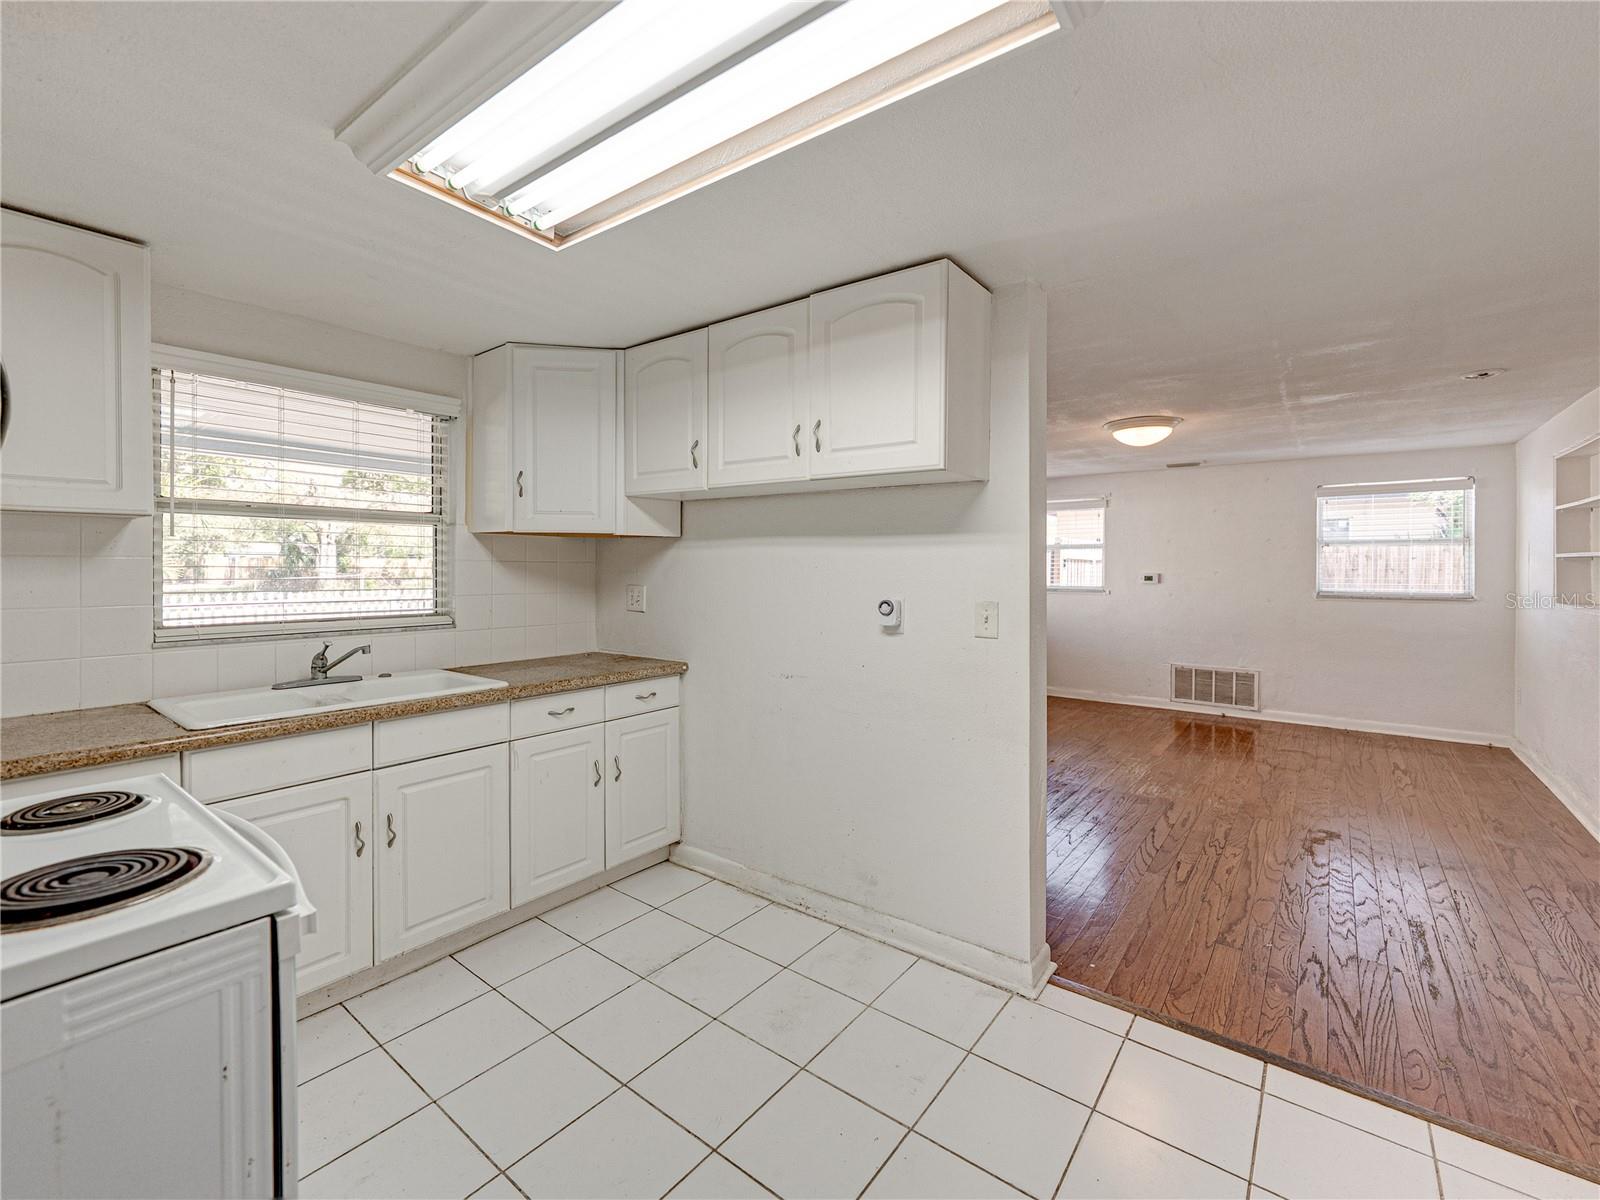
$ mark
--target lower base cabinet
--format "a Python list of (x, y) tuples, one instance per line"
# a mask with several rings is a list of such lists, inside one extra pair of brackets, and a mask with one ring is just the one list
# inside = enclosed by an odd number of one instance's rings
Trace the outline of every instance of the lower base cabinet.
[(602, 763), (606, 753), (604, 725), (593, 725), (521, 739), (511, 743), (511, 904), (522, 904), (600, 873), (606, 867), (605, 838), (606, 796)]
[(678, 841), (680, 834), (679, 712), (673, 708), (608, 721), (605, 726), (605, 747), (610, 770), (607, 778), (605, 831), (607, 867)]
[(500, 744), (376, 770), (377, 950), (380, 960), (391, 957), (508, 910), (510, 903), (509, 873), (508, 758), (506, 744)]

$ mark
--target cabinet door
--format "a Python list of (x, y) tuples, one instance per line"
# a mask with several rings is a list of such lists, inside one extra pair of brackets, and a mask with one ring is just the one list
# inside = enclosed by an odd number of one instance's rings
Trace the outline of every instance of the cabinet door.
[(379, 856), (377, 888), (377, 948), (380, 961), (502, 912), (509, 908), (509, 771), (506, 745), (497, 745), (375, 771), (378, 821), (375, 844)]
[(603, 725), (595, 725), (522, 739), (511, 744), (511, 904), (518, 905), (600, 873), (605, 867), (605, 799), (603, 763), (606, 751)]
[(710, 488), (808, 478), (809, 462), (808, 395), (809, 301), (803, 300), (714, 325), (709, 330), (708, 413), (709, 456), (707, 481)]
[(625, 351), (624, 420), (626, 491), (629, 495), (669, 494), (703, 490), (706, 485), (706, 431), (708, 330), (700, 329)]
[(141, 246), (7, 210), (0, 233), (0, 307), (5, 315), (0, 354), (8, 380), (11, 420), (0, 465), (0, 506), (10, 509), (140, 515), (153, 512), (148, 252)]
[(605, 727), (607, 760), (606, 799), (606, 867), (612, 867), (647, 852), (678, 841), (680, 833), (679, 711), (669, 709), (608, 722)]
[(523, 346), (513, 348), (512, 419), (515, 443), (511, 483), (514, 530), (521, 532), (613, 533), (615, 526), (616, 351), (591, 349)]
[(944, 359), (947, 288), (947, 265), (940, 261), (814, 295), (810, 300), (812, 476), (816, 478), (938, 469), (944, 465)]
[(303, 936), (297, 961), (296, 992), (301, 995), (373, 965), (373, 864), (375, 853), (371, 772), (362, 773), (225, 802), (216, 806), (253, 823), (277, 841), (293, 862), (309, 899), (317, 910), (317, 932)]

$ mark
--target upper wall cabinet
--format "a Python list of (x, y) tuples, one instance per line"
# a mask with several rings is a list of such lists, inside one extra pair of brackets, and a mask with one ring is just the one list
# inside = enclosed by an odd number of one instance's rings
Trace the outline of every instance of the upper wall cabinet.
[[(625, 487), (629, 494), (688, 498), (987, 479), (989, 454), (989, 292), (946, 259), (846, 286), (627, 352), (624, 437), (631, 460)], [(694, 338), (708, 336), (707, 382), (702, 392), (693, 384)]]
[(147, 249), (132, 243), (7, 210), (0, 217), (0, 301), (4, 319), (0, 356), (9, 388), (10, 423), (0, 461), (0, 507), (20, 510), (141, 515), (153, 512), (152, 483), (149, 266)]
[(624, 357), (624, 458), (627, 495), (679, 494), (703, 490), (706, 486), (708, 330), (700, 329), (627, 350)]
[(477, 355), (473, 363), (470, 443), (469, 526), (473, 531), (602, 535), (621, 534), (676, 536), (679, 531), (678, 505), (668, 502), (633, 502), (619, 494), (618, 351), (511, 344)]

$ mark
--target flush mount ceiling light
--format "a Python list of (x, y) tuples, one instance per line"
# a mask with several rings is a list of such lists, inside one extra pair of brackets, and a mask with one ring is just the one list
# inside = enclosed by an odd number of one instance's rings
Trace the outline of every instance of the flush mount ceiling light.
[(1124, 444), (1137, 447), (1146, 447), (1154, 445), (1166, 439), (1181, 421), (1178, 417), (1156, 415), (1132, 417), (1106, 422), (1103, 427), (1117, 440)]
[(785, 3), (769, 0), (622, 0), (614, 4), (481, 5), (337, 134), (368, 167), (554, 249), (593, 235), (1081, 19), (1095, 6), (1026, 0), (855, 0)]

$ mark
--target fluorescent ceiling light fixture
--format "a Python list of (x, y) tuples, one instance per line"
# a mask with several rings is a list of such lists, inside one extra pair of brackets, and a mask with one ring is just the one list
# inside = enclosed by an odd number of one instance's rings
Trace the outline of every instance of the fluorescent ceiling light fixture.
[(1177, 424), (1181, 423), (1181, 418), (1169, 416), (1140, 416), (1111, 421), (1104, 424), (1103, 428), (1110, 432), (1115, 439), (1124, 444), (1137, 447), (1147, 447), (1157, 444), (1170, 436)]
[[(1059, 28), (1059, 20), (1045, 0), (851, 0), (795, 3), (772, 0), (621, 0), (593, 19), (579, 6), (484, 6), (561, 13), (532, 35), (514, 74), (483, 70), (482, 77), (510, 80), (487, 95), (432, 119), (433, 128), (402, 148), (406, 123), (418, 124), (415, 93), (471, 66), (457, 35), (432, 64), (428, 56), (338, 134), (370, 167), (555, 248), (602, 231)], [(505, 11), (477, 16), (479, 42), (487, 42), (491, 20), (505, 31)]]

